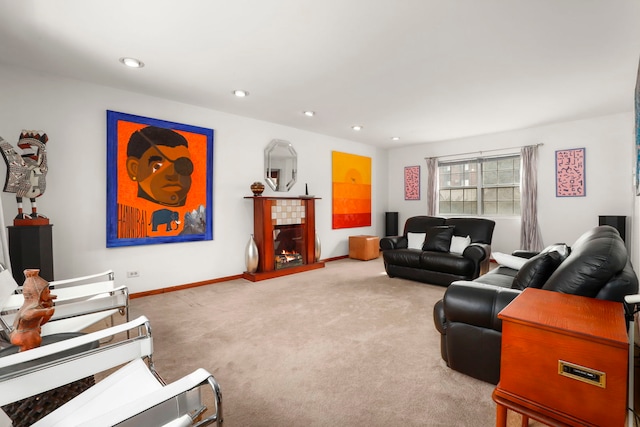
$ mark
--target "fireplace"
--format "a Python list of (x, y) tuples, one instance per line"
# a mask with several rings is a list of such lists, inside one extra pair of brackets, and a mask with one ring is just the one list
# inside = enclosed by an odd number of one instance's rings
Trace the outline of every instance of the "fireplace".
[(295, 267), (295, 266), (304, 265), (304, 259), (302, 255), (304, 251), (304, 244), (303, 227), (300, 225), (277, 225), (273, 231), (275, 263), (275, 269), (278, 270), (282, 268)]
[(304, 197), (296, 198), (255, 196), (245, 198), (254, 200), (254, 239), (258, 248), (258, 267), (255, 273), (244, 272), (243, 277), (248, 280), (255, 281), (324, 267), (324, 263), (315, 259), (315, 198), (308, 198)]

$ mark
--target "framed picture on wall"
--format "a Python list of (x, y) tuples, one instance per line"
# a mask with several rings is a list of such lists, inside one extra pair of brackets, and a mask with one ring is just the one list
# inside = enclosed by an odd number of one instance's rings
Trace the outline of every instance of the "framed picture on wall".
[(371, 214), (372, 210), (371, 197), (372, 168), (370, 157), (363, 156), (335, 151), (332, 151), (332, 229), (338, 229), (371, 226)]
[(213, 238), (212, 206), (213, 190), (213, 129), (194, 126), (111, 111), (107, 111), (107, 247), (113, 247), (208, 240)]
[(581, 197), (586, 196), (585, 171), (585, 148), (575, 148), (577, 149), (558, 150), (555, 152), (556, 172), (556, 197)]
[(420, 166), (408, 166), (404, 168), (404, 192), (405, 200), (420, 200)]
[(640, 195), (640, 66), (639, 64), (637, 79), (635, 89), (635, 170), (635, 181), (636, 195)]

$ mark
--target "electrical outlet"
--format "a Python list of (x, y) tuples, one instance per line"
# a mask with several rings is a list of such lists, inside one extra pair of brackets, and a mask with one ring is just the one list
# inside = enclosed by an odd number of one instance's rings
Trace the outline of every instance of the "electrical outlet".
[(127, 278), (136, 278), (140, 276), (140, 273), (137, 271), (128, 271), (127, 274)]

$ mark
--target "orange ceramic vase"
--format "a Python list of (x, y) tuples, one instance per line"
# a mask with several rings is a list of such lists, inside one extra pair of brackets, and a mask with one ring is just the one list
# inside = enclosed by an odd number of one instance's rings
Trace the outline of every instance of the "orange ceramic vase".
[(20, 347), (20, 351), (28, 350), (40, 346), (42, 341), (41, 334), (41, 326), (47, 322), (54, 315), (53, 300), (56, 296), (50, 294), (48, 282), (43, 279), (39, 276), (39, 269), (27, 269), (24, 272), (26, 278), (24, 282), (23, 289), (24, 302), (15, 319), (10, 337), (12, 344)]

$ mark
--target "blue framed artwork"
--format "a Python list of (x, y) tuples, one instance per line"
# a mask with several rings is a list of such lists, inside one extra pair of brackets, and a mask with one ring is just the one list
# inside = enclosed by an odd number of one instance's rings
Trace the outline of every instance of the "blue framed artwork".
[(213, 240), (213, 219), (212, 210), (213, 188), (213, 129), (199, 127), (112, 111), (107, 111), (107, 247), (114, 247), (209, 240)]
[(559, 150), (555, 152), (556, 154), (556, 197), (581, 197), (586, 196), (585, 173), (585, 148), (577, 148), (575, 149)]

